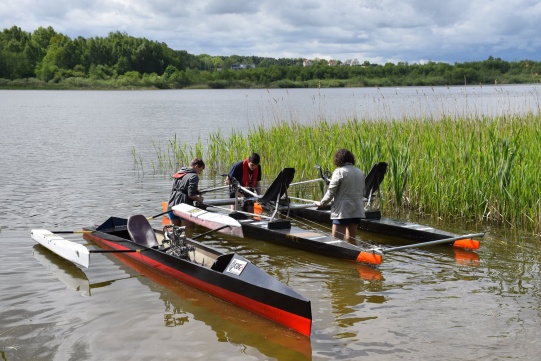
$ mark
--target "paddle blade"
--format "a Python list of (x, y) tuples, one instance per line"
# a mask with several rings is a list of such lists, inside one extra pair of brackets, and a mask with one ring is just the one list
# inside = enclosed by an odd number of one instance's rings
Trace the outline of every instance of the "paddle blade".
[(377, 265), (381, 264), (383, 256), (380, 254), (369, 252), (365, 252), (363, 251), (358, 254), (356, 261), (360, 263), (364, 263), (373, 265)]
[(476, 250), (480, 248), (480, 241), (475, 240), (471, 239), (462, 239), (454, 242), (452, 246), (465, 249)]
[[(162, 224), (163, 226), (167, 225), (171, 225), (172, 223), (168, 216), (166, 215), (165, 214), (162, 218)], [(163, 201), (162, 204), (162, 210), (167, 213), (166, 211), (167, 211), (168, 206), (168, 202)]]

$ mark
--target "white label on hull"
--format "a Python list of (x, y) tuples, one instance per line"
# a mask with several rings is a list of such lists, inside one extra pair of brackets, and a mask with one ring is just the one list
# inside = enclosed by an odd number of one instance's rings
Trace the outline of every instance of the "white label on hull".
[(237, 259), (233, 259), (228, 266), (225, 271), (226, 272), (239, 276), (242, 272), (246, 266), (248, 262), (246, 261), (241, 260)]

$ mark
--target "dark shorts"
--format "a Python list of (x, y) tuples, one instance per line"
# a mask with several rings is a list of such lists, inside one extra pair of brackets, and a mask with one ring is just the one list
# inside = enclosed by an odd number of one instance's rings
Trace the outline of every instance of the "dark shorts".
[(361, 219), (362, 218), (345, 218), (343, 219), (332, 219), (332, 224), (340, 225), (359, 224)]
[(167, 214), (168, 217), (171, 221), (176, 220), (182, 220), (182, 218), (177, 216), (172, 212), (174, 211), (169, 211)]

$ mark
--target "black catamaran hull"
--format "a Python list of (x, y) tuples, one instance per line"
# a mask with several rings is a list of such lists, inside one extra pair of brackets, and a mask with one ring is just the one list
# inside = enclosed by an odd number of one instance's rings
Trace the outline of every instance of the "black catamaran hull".
[[(374, 211), (367, 210), (366, 215), (368, 217), (362, 219), (359, 225), (359, 229), (368, 232), (384, 235), (403, 238), (413, 240), (417, 242), (425, 242), (455, 237), (459, 235), (436, 229), (428, 226), (406, 221), (398, 220), (380, 216), (380, 210)], [(299, 217), (324, 224), (331, 224), (330, 214), (330, 210), (321, 210), (316, 207), (302, 208), (296, 208), (292, 205), (290, 211), (290, 215)]]
[[(145, 251), (139, 252), (125, 253), (125, 255), (174, 278), (231, 303), (251, 311), (297, 331), (303, 335), (310, 336), (312, 319), (310, 301), (299, 294), (286, 285), (273, 278), (248, 261), (236, 254), (228, 254), (219, 256), (214, 266), (208, 268), (193, 262), (176, 257), (154, 248), (143, 247)], [(142, 249), (141, 245), (131, 241), (125, 224), (126, 220), (118, 218), (111, 218), (99, 227), (86, 229), (94, 232), (84, 234), (84, 238), (94, 242), (103, 248), (118, 250), (133, 250)], [(245, 265), (239, 275), (234, 269), (229, 272), (229, 268), (235, 264)]]
[[(357, 246), (333, 237), (329, 235), (324, 235), (320, 233), (295, 227), (291, 227), (283, 229), (273, 229), (273, 222), (248, 220), (248, 221), (240, 221), (245, 237), (256, 239), (321, 254), (328, 256), (345, 259), (361, 263), (365, 263), (373, 265), (379, 265), (382, 260), (382, 255), (368, 250), (364, 250)], [(290, 223), (286, 220), (285, 224)]]
[(228, 215), (222, 214), (219, 216), (210, 218), (213, 222), (210, 224), (206, 218), (211, 216), (214, 212), (209, 212), (187, 205), (180, 205), (173, 207), (173, 212), (178, 216), (205, 227), (218, 227), (215, 229), (220, 229), (222, 224), (220, 220), (223, 220), (223, 224), (233, 224), (229, 221), (232, 217), (238, 221), (236, 228), (240, 227), (241, 231), (233, 230), (231, 233), (235, 235), (259, 240), (322, 254), (328, 256), (374, 265), (379, 265), (382, 260), (382, 254), (369, 250), (365, 250), (358, 246), (322, 233), (304, 229), (292, 226), (290, 220), (278, 220), (274, 221), (262, 220), (251, 218), (240, 212), (233, 212)]
[[(291, 222), (282, 220), (272, 221), (255, 220), (242, 215), (245, 212), (239, 212), (238, 220), (242, 228), (242, 232), (236, 232), (238, 237), (241, 233), (243, 236), (318, 253), (334, 257), (347, 259), (361, 263), (365, 263), (378, 266), (382, 260), (382, 255), (370, 250), (365, 250), (360, 247), (327, 235), (291, 226)], [(270, 186), (263, 196), (248, 200), (246, 204), (253, 204), (256, 200), (259, 205), (272, 204), (284, 196), (295, 172), (293, 168), (284, 168)], [(178, 216), (200, 225), (208, 227), (209, 223), (200, 214), (199, 209), (192, 207), (184, 207), (178, 205), (173, 208), (173, 212)], [(236, 203), (235, 199), (209, 201), (204, 205), (211, 206)], [(235, 216), (235, 213), (229, 215)]]
[[(457, 237), (458, 235), (415, 223), (405, 221), (382, 217), (379, 209), (374, 209), (370, 207), (371, 203), (379, 192), (379, 187), (385, 176), (387, 169), (387, 163), (380, 162), (375, 164), (365, 178), (365, 192), (364, 196), (369, 206), (365, 213), (367, 217), (360, 220), (359, 229), (368, 232), (413, 240), (417, 242), (427, 242)], [(330, 206), (323, 209), (290, 203), (288, 211), (291, 215), (301, 217), (316, 222), (324, 224), (328, 224), (332, 223), (330, 217)], [(321, 178), (329, 181), (325, 177), (320, 168)]]

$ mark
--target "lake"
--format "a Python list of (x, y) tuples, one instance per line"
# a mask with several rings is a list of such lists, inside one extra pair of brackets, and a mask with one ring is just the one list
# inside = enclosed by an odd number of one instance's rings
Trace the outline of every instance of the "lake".
[[(162, 212), (160, 202), (168, 198), (171, 182), (167, 176), (141, 171), (134, 163), (133, 150), (149, 164), (155, 157), (155, 144), (177, 137), (190, 146), (217, 130), (226, 135), (234, 130), (246, 133), (253, 126), (270, 126), (279, 120), (307, 123), (322, 119), (339, 122), (354, 117), (369, 119), (401, 119), (412, 117), (494, 115), (540, 111), (541, 86), (513, 86), (238, 90), (111, 91), (0, 91), (0, 359), (5, 360), (350, 360), (368, 359), (373, 360), (491, 360), (500, 359), (537, 360), (541, 351), (541, 294), (539, 274), (541, 253), (537, 238), (509, 229), (499, 229), (488, 226), (479, 251), (465, 253), (442, 245), (388, 254), (378, 269), (250, 239), (238, 239), (221, 235), (207, 238), (203, 241), (225, 252), (235, 251), (312, 301), (313, 327), (310, 339), (143, 267), (137, 271), (121, 263), (115, 256), (101, 254), (92, 259), (90, 268), (83, 270), (39, 247), (30, 237), (30, 229), (71, 230), (102, 222), (110, 216), (155, 215)], [(443, 221), (422, 221), (429, 226), (460, 234), (475, 233), (471, 226)], [(405, 244), (399, 239), (360, 233), (360, 238), (390, 246)], [(65, 238), (86, 244), (79, 234), (67, 234)], [(215, 184), (215, 179), (202, 179), (202, 188)], [(151, 222), (159, 228), (160, 218)]]

